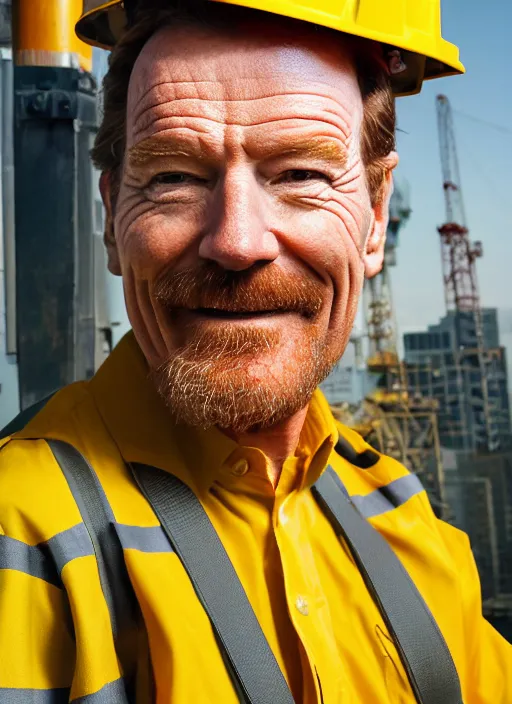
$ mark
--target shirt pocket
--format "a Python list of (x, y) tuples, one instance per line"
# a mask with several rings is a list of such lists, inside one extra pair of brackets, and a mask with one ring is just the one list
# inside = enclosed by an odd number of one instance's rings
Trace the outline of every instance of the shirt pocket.
[(393, 641), (378, 624), (375, 628), (377, 637), (384, 660), (384, 668), (386, 684), (390, 704), (416, 704), (416, 700), (404, 669), (399, 657), (396, 647)]

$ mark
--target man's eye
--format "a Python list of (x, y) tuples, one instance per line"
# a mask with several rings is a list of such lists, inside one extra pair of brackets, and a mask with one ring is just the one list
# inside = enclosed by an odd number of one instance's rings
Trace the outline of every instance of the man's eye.
[(151, 181), (151, 185), (179, 185), (196, 181), (200, 180), (195, 175), (179, 172), (171, 172), (167, 173), (161, 173), (154, 177)]
[(325, 181), (330, 181), (330, 178), (326, 174), (316, 171), (310, 170), (295, 169), (284, 172), (279, 180), (282, 183), (297, 183), (322, 180)]

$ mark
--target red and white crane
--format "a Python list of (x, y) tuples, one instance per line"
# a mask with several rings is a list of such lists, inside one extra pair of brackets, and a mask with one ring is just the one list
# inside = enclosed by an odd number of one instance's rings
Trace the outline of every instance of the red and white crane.
[(458, 356), (456, 362), (463, 375), (478, 372), (479, 392), (467, 403), (473, 416), (474, 425), (478, 426), (478, 449), (489, 451), (497, 449), (497, 439), (493, 427), (489, 395), (489, 361), (483, 334), (482, 313), (477, 281), (476, 260), (484, 255), (481, 242), (471, 242), (467, 225), (460, 175), (452, 110), (448, 98), (440, 94), (437, 98), (437, 112), (446, 218), (445, 223), (438, 229), (441, 239), (443, 277), (447, 312), (453, 311), (457, 314)]

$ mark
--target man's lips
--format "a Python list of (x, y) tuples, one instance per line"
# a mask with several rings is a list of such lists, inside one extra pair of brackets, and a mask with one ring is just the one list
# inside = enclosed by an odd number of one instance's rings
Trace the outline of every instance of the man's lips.
[(289, 313), (292, 311), (282, 309), (266, 310), (232, 310), (216, 308), (211, 308), (201, 307), (203, 308), (188, 309), (184, 309), (185, 312), (194, 315), (204, 317), (231, 320), (254, 318), (262, 318)]

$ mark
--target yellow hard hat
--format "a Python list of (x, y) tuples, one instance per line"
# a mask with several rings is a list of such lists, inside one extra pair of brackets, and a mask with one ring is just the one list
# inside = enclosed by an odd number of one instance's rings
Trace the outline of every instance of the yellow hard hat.
[[(242, 6), (301, 20), (379, 42), (392, 54), (395, 49), (396, 56), (391, 56), (391, 79), (395, 95), (409, 95), (420, 91), (423, 80), (465, 72), (456, 47), (441, 37), (440, 0), (211, 0), (218, 2)], [(112, 49), (124, 32), (126, 25), (125, 6), (134, 6), (137, 0), (83, 0), (83, 13), (76, 26), (77, 36), (85, 42), (106, 49)]]

